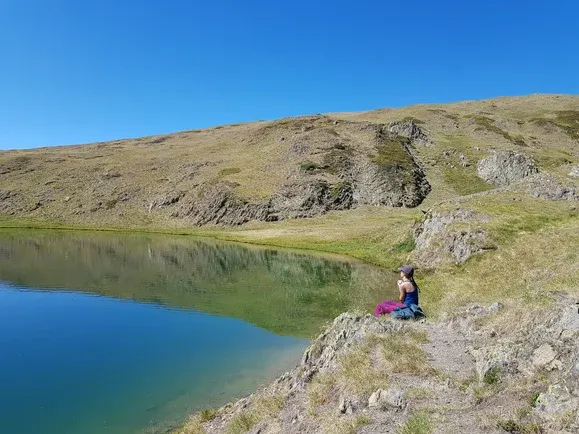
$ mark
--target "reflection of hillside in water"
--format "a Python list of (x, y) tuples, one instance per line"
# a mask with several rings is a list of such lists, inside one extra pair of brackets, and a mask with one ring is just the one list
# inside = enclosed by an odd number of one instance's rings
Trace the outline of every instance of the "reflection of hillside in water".
[(0, 232), (0, 279), (19, 285), (35, 288), (65, 288), (110, 296), (158, 303), (176, 307), (196, 309), (211, 313), (240, 318), (278, 333), (304, 335), (315, 332), (322, 322), (351, 307), (368, 307), (381, 297), (377, 292), (394, 278), (389, 273), (365, 265), (329, 260), (325, 258), (269, 249), (249, 248), (238, 245), (182, 237), (36, 231), (32, 232)]

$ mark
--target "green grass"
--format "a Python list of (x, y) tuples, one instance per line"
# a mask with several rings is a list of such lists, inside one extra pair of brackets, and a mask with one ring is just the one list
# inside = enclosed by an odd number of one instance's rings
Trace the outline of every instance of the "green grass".
[(118, 202), (117, 198), (112, 200), (107, 200), (105, 203), (105, 207), (108, 211), (109, 210), (115, 207), (115, 206)]
[(243, 410), (232, 417), (227, 424), (225, 428), (225, 434), (241, 434), (247, 432), (262, 420), (267, 420), (276, 416), (283, 407), (284, 399), (282, 395), (268, 394), (263, 394), (257, 396), (249, 409)]
[(575, 140), (579, 140), (579, 111), (575, 110), (558, 111), (556, 115), (556, 120), (566, 133), (569, 137)]
[(335, 146), (328, 152), (324, 155), (324, 159), (322, 169), (329, 174), (338, 175), (344, 171), (350, 166), (353, 153), (353, 151), (350, 147), (346, 147), (340, 144)]
[(396, 136), (386, 135), (381, 138), (380, 143), (376, 148), (376, 154), (370, 156), (371, 161), (377, 165), (389, 169), (387, 168), (399, 167), (407, 169), (413, 169), (413, 162), (411, 157), (406, 150), (404, 146), (410, 145), (410, 139), (402, 136)]
[(377, 345), (381, 353), (382, 358), (387, 365), (387, 372), (412, 374), (418, 376), (429, 376), (434, 375), (438, 372), (429, 364), (427, 354), (418, 346), (427, 342), (427, 336), (423, 333), (413, 331), (409, 331), (402, 334), (392, 334), (381, 336), (372, 336), (369, 340), (371, 344)]
[(475, 121), (476, 126), (475, 130), (484, 131), (488, 131), (501, 136), (505, 139), (514, 144), (521, 147), (525, 147), (529, 145), (527, 145), (524, 139), (521, 135), (512, 135), (506, 131), (498, 127), (494, 124), (494, 120), (488, 117), (479, 115), (473, 117)]
[(259, 417), (254, 413), (250, 411), (242, 411), (231, 418), (231, 419), (226, 426), (225, 431), (226, 434), (241, 434), (245, 433), (255, 426), (259, 421)]
[(336, 198), (341, 194), (343, 190), (350, 187), (350, 184), (342, 181), (332, 185), (331, 190), (331, 196), (332, 198)]
[(389, 380), (386, 371), (377, 371), (372, 364), (372, 359), (370, 355), (372, 347), (371, 342), (370, 344), (361, 346), (346, 353), (340, 360), (340, 367), (338, 373), (338, 383), (341, 387), (360, 395), (367, 397), (378, 388), (386, 388)]
[(340, 421), (332, 421), (329, 425), (325, 431), (326, 432), (334, 434), (356, 434), (360, 428), (371, 423), (372, 419), (368, 415), (364, 414), (358, 414), (352, 418), (346, 420)]
[(210, 421), (215, 418), (215, 417), (218, 413), (216, 409), (203, 409), (198, 413), (200, 422), (202, 423)]
[(392, 247), (392, 251), (398, 253), (409, 253), (413, 251), (415, 249), (416, 245), (414, 238), (411, 233), (410, 235), (402, 241), (398, 243), (397, 243)]
[(534, 392), (531, 396), (529, 400), (529, 405), (533, 408), (535, 408), (537, 404), (537, 401), (540, 395), (540, 392)]
[(577, 161), (577, 158), (571, 153), (567, 151), (559, 149), (553, 148), (547, 149), (539, 149), (533, 152), (533, 159), (538, 163), (539, 167), (543, 169), (547, 169), (556, 168), (563, 165), (571, 164)]
[(305, 171), (312, 171), (318, 169), (319, 167), (318, 165), (310, 161), (305, 161), (301, 163), (300, 164), (300, 170)]
[[(422, 376), (436, 375), (437, 371), (430, 366), (425, 352), (419, 347), (428, 341), (425, 331), (409, 329), (397, 334), (371, 335), (364, 342), (353, 348), (340, 357), (337, 371), (318, 374), (307, 387), (308, 413), (315, 417), (318, 413), (319, 408), (331, 402), (339, 394), (356, 395), (366, 399), (378, 388), (386, 389), (389, 385), (389, 375), (393, 373), (401, 373)], [(372, 354), (380, 353), (379, 362), (374, 361)]]
[(433, 429), (432, 424), (430, 417), (428, 413), (424, 411), (413, 414), (413, 415), (408, 418), (400, 430), (400, 434), (431, 434)]
[(424, 121), (411, 116), (407, 116), (402, 119), (402, 122), (412, 122), (416, 124), (417, 125), (421, 125), (426, 123)]
[(484, 376), (483, 381), (485, 384), (490, 386), (498, 384), (501, 380), (501, 372), (500, 368), (492, 368), (486, 372)]
[(443, 177), (445, 182), (454, 189), (457, 194), (461, 196), (491, 190), (493, 187), (477, 176), (476, 169), (472, 167), (464, 168), (457, 164), (454, 168), (448, 167), (443, 167)]
[(315, 376), (312, 381), (308, 384), (306, 392), (307, 399), (308, 413), (313, 416), (316, 415), (319, 407), (327, 404), (333, 395), (332, 392), (337, 383), (337, 376), (333, 373), (322, 373)]
[(218, 174), (218, 178), (222, 178), (227, 176), (230, 175), (236, 174), (241, 172), (241, 169), (236, 167), (229, 167), (221, 169), (220, 170)]
[(533, 118), (530, 122), (540, 126), (548, 126), (560, 128), (568, 137), (574, 140), (579, 140), (579, 111), (575, 110), (556, 111), (553, 118)]
[(519, 423), (512, 419), (506, 420), (498, 420), (496, 427), (506, 432), (514, 434), (541, 434), (545, 432), (543, 428), (539, 425), (534, 423)]

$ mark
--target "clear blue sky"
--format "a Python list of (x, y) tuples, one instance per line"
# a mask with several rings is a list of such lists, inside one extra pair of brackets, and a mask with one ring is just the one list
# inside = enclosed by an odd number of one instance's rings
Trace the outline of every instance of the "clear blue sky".
[(155, 134), (222, 124), (330, 111), (352, 111), (429, 102), (442, 102), (534, 93), (579, 93), (579, 0), (494, 0), (480, 1), (390, 0), (375, 1), (257, 0), (154, 0), (1, 0), (0, 11), (0, 149), (90, 142)]

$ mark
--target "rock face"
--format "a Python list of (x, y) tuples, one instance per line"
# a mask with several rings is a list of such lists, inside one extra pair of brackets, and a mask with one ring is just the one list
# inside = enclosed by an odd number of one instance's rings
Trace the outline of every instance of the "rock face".
[[(556, 420), (564, 418), (568, 415), (573, 415), (579, 407), (579, 398), (571, 394), (569, 388), (564, 385), (559, 384), (549, 385), (547, 390), (539, 395), (536, 401), (535, 408), (535, 413), (548, 420)], [(571, 419), (571, 423), (577, 427), (579, 423), (579, 417), (575, 416), (575, 421)]]
[(535, 350), (533, 354), (532, 362), (533, 366), (539, 368), (544, 367), (554, 361), (557, 356), (557, 354), (553, 349), (551, 345), (545, 343)]
[(459, 208), (447, 213), (429, 211), (418, 225), (414, 228), (414, 238), (416, 247), (414, 253), (414, 259), (417, 264), (424, 267), (434, 267), (443, 263), (453, 263), (462, 264), (472, 255), (493, 247), (485, 231), (480, 228), (467, 229), (463, 228), (456, 229), (452, 226), (458, 223), (480, 223), (489, 221), (488, 217), (477, 215), (472, 211)]
[(314, 180), (310, 181), (296, 182), (283, 186), (277, 194), (271, 197), (268, 206), (268, 220), (280, 220), (288, 218), (304, 218), (322, 214), (330, 210), (340, 210), (352, 208), (353, 202), (353, 194), (351, 185), (347, 184), (333, 185), (329, 185), (327, 182)]
[(260, 204), (255, 204), (246, 202), (235, 197), (233, 190), (233, 185), (226, 183), (222, 183), (215, 186), (206, 192), (202, 199), (198, 200), (190, 200), (182, 201), (180, 208), (171, 215), (174, 217), (188, 218), (194, 225), (203, 225), (209, 223), (231, 225), (239, 225), (253, 219), (258, 220), (267, 220), (268, 212), (267, 206)]
[[(346, 210), (362, 205), (412, 207), (418, 206), (432, 189), (423, 171), (416, 162), (411, 152), (409, 139), (394, 134), (375, 124), (359, 124), (358, 128), (364, 133), (367, 141), (364, 147), (346, 146), (337, 141), (335, 136), (323, 139), (328, 141), (318, 152), (315, 163), (310, 161), (297, 171), (290, 174), (280, 189), (264, 201), (256, 202), (246, 200), (236, 194), (236, 183), (222, 181), (206, 187), (196, 194), (165, 195), (151, 202), (149, 209), (172, 205), (177, 206), (170, 216), (188, 219), (195, 225), (213, 224), (240, 225), (251, 220), (270, 221), (298, 218), (308, 218), (334, 210)], [(306, 143), (290, 144), (290, 149), (310, 149)], [(305, 139), (318, 131), (306, 128)]]
[(13, 215), (15, 209), (21, 209), (20, 203), (20, 198), (18, 193), (14, 191), (10, 190), (0, 190), (0, 212), (6, 212)]
[(391, 122), (388, 126), (388, 130), (399, 135), (407, 137), (411, 139), (415, 144), (423, 146), (427, 146), (431, 144), (428, 138), (413, 120), (409, 119), (405, 120)]
[(579, 201), (579, 188), (569, 185), (564, 185), (553, 176), (545, 173), (538, 173), (523, 180), (520, 184), (516, 186), (515, 190), (519, 190), (536, 198), (547, 200), (556, 200)]
[(398, 332), (405, 326), (401, 322), (383, 322), (370, 315), (357, 315), (349, 313), (344, 313), (337, 317), (329, 328), (318, 337), (314, 342), (304, 353), (298, 372), (302, 373), (296, 377), (294, 387), (303, 387), (315, 373), (335, 368), (339, 357), (345, 351), (371, 334), (380, 334)]
[(509, 151), (500, 151), (480, 161), (477, 168), (478, 176), (494, 186), (505, 186), (533, 174), (538, 173), (538, 169), (532, 159), (520, 153)]
[(573, 166), (571, 169), (570, 173), (569, 171), (569, 176), (577, 178), (579, 178), (579, 166)]

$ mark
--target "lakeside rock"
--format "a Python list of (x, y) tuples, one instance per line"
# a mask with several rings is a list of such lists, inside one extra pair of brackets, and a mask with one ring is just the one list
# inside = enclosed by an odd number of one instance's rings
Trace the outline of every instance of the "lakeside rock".
[[(578, 404), (579, 400), (579, 317), (576, 306), (568, 299), (563, 299), (541, 317), (527, 318), (519, 331), (501, 330), (501, 339), (496, 339), (496, 332), (489, 333), (485, 321), (503, 314), (503, 308), (496, 303), (487, 307), (477, 304), (458, 309), (454, 315), (440, 322), (410, 323), (351, 313), (341, 314), (306, 350), (299, 365), (253, 395), (222, 407), (209, 419), (194, 425), (209, 434), (225, 432), (240, 421), (248, 422), (247, 432), (266, 434), (273, 433), (296, 433), (341, 432), (357, 420), (362, 421), (353, 432), (368, 433), (397, 432), (405, 419), (426, 409), (435, 409), (438, 432), (501, 433), (507, 427), (537, 426), (543, 432), (573, 432), (579, 428)], [(380, 342), (397, 342), (397, 336), (409, 343), (407, 350), (422, 361), (419, 370), (408, 370), (404, 366), (392, 365), (385, 371), (379, 360)], [(388, 379), (388, 387), (377, 387), (364, 394), (340, 385), (342, 375), (351, 375), (363, 382), (368, 375), (374, 376), (376, 385), (381, 383), (380, 375)], [(360, 358), (359, 372), (343, 372), (345, 361), (362, 356), (372, 361), (367, 367)], [(281, 404), (273, 409), (264, 403), (272, 399)], [(416, 333), (428, 338), (411, 344)], [(338, 381), (327, 390), (324, 385), (331, 378)], [(319, 406), (314, 412), (312, 398)], [(190, 433), (185, 429), (177, 432)]]

